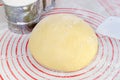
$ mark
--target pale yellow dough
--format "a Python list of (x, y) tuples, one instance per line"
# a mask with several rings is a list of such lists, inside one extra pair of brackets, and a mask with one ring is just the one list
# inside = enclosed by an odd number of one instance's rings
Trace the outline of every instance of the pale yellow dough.
[(48, 16), (39, 22), (33, 31), (30, 38), (29, 43), (29, 47), (30, 51), (35, 59), (43, 66), (51, 70), (67, 72), (76, 71), (81, 69), (87, 66), (92, 62), (96, 55), (98, 48), (98, 42), (97, 37), (93, 29), (85, 22), (81, 19), (73, 15), (69, 14), (56, 14)]

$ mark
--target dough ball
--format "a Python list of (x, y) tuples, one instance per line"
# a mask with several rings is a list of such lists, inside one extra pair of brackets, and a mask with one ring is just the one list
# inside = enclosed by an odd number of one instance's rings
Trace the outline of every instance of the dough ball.
[(96, 55), (98, 48), (98, 42), (97, 37), (94, 31), (86, 22), (74, 15), (70, 14), (55, 14), (53, 15), (47, 16), (47, 17), (40, 21), (34, 29), (31, 35), (29, 42), (29, 47), (30, 51), (35, 59), (43, 66), (51, 70), (66, 72), (76, 71), (81, 69), (87, 66), (92, 62)]

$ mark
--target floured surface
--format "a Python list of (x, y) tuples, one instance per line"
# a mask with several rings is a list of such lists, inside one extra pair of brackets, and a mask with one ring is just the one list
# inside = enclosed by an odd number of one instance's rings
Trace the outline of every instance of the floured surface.
[(108, 18), (104, 21), (103, 22), (101, 25), (100, 24), (96, 31), (98, 33), (104, 35), (102, 36), (107, 36), (112, 38), (119, 39), (120, 41), (120, 17), (118, 17), (112, 16)]

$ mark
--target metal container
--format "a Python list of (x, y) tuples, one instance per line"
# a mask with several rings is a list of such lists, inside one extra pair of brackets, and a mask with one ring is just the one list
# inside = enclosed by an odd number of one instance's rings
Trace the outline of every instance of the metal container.
[[(37, 0), (37, 1), (31, 4), (23, 6), (16, 6), (18, 7), (14, 6), (16, 7), (8, 5), (7, 6), (4, 2), (4, 6), (7, 20), (8, 20), (8, 28), (13, 32), (21, 34), (25, 34), (31, 32), (32, 30), (35, 26), (40, 20), (40, 17), (43, 12), (43, 11), (47, 11), (51, 9), (55, 4), (55, 0)], [(48, 1), (51, 2), (48, 6)]]

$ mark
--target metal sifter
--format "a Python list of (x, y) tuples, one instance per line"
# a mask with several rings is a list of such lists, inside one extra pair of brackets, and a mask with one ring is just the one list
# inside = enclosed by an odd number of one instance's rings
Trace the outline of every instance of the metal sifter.
[(40, 21), (40, 17), (43, 12), (46, 11), (50, 10), (51, 9), (55, 6), (55, 0), (20, 0), (22, 1), (16, 0), (18, 1), (14, 0), (3, 0), (4, 7), (6, 15), (6, 17), (8, 21), (8, 28), (13, 32), (21, 34), (25, 34), (31, 32), (35, 25)]

